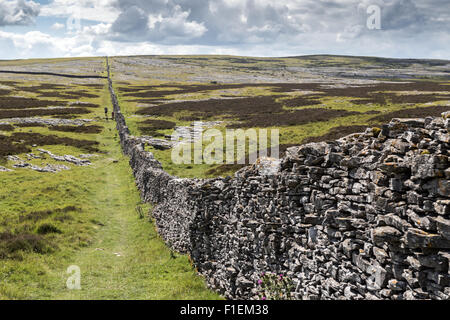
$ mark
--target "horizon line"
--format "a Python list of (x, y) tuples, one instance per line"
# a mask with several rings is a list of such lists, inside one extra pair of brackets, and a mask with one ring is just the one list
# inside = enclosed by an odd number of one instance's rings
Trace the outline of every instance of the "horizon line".
[(222, 57), (242, 57), (246, 58), (267, 59), (275, 58), (278, 59), (293, 59), (297, 58), (320, 57), (335, 57), (358, 58), (370, 58), (392, 60), (403, 60), (418, 61), (422, 60), (433, 61), (449, 61), (450, 63), (450, 58), (446, 59), (430, 58), (416, 57), (418, 58), (403, 58), (383, 56), (365, 56), (357, 55), (335, 54), (322, 54), (315, 54), (280, 56), (259, 56), (243, 55), (221, 54), (159, 54), (115, 55), (104, 55), (82, 56), (65, 57), (37, 58), (1, 59), (0, 61), (23, 61), (32, 60), (73, 59), (81, 59), (104, 58), (108, 57), (112, 58), (119, 57), (162, 57), (166, 56), (171, 57), (192, 57), (199, 56)]

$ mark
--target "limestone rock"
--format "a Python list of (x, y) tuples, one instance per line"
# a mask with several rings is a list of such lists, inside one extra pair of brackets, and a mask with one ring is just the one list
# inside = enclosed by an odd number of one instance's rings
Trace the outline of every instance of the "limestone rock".
[[(263, 272), (275, 272), (291, 278), (296, 286), (293, 296), (298, 299), (448, 299), (450, 295), (448, 265), (450, 258), (450, 241), (448, 237), (449, 205), (448, 131), (450, 117), (418, 119), (395, 119), (379, 132), (372, 130), (342, 138), (336, 141), (289, 148), (284, 158), (276, 165), (263, 158), (259, 163), (239, 170), (233, 178), (199, 179), (182, 179), (168, 175), (150, 152), (146, 152), (141, 138), (132, 137), (121, 112), (110, 80), (110, 91), (116, 113), (116, 122), (123, 151), (127, 155), (143, 199), (153, 204), (152, 214), (160, 235), (172, 249), (189, 254), (199, 273), (205, 277), (210, 287), (230, 299), (256, 299), (258, 294), (257, 282)], [(191, 137), (199, 134), (185, 129), (185, 135)]]
[(439, 235), (434, 234), (430, 234), (426, 232), (419, 229), (413, 229), (413, 228), (407, 231), (406, 238), (406, 244), (408, 247), (413, 249), (418, 248), (428, 248), (445, 249), (450, 248), (450, 241), (444, 238)]
[(402, 233), (398, 230), (392, 227), (386, 226), (385, 227), (381, 227), (375, 228), (372, 232), (372, 238), (375, 244), (376, 243), (381, 243), (381, 244), (385, 242), (394, 243), (399, 242), (402, 235)]

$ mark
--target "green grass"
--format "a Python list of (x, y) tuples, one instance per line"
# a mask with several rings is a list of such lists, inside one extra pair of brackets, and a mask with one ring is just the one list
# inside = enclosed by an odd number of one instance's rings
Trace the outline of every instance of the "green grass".
[[(102, 151), (89, 167), (68, 166), (72, 169), (55, 174), (39, 173), (26, 169), (18, 169), (10, 173), (0, 173), (0, 299), (222, 299), (219, 295), (207, 289), (202, 278), (197, 275), (187, 256), (172, 253), (157, 234), (154, 224), (145, 217), (139, 216), (135, 209), (138, 205), (148, 212), (150, 206), (142, 204), (126, 157), (122, 155), (114, 122), (103, 120), (103, 107), (107, 105), (111, 112), (111, 102), (106, 85), (99, 98), (82, 99), (86, 102), (99, 103), (101, 107), (78, 117), (96, 119), (93, 124), (106, 126), (102, 134), (96, 135), (57, 132), (42, 128), (17, 128), (16, 131), (50, 134), (77, 139), (97, 140)], [(255, 73), (277, 74), (287, 72), (285, 67), (324, 67), (348, 65), (364, 68), (373, 65), (382, 67), (384, 62), (360, 57), (351, 57), (259, 58), (220, 56), (160, 56), (161, 59), (176, 59), (180, 62), (200, 67), (194, 72), (241, 75)], [(374, 110), (384, 113), (422, 105), (358, 105), (350, 102), (351, 98), (323, 97), (320, 105), (290, 109), (313, 108), (326, 108), (361, 112), (361, 114), (301, 125), (267, 129), (280, 129), (280, 144), (301, 144), (306, 137), (325, 135), (330, 129), (341, 126), (368, 125), (373, 115), (363, 113)], [(162, 163), (165, 170), (176, 176), (194, 178), (214, 177), (218, 171), (223, 176), (232, 174), (234, 169), (214, 171), (219, 165), (175, 165), (171, 159), (171, 151), (159, 151), (148, 147)], [(14, 65), (37, 67), (43, 63), (51, 66), (51, 70), (64, 72), (66, 62), (71, 70), (75, 61), (80, 61), (79, 73), (104, 72), (105, 60), (100, 58), (68, 59), (0, 61), (0, 67)], [(279, 101), (301, 94), (296, 92), (289, 93), (289, 97), (271, 91), (269, 85), (266, 87), (169, 95), (165, 98), (188, 100), (217, 98), (223, 95), (248, 96), (278, 95)], [(140, 135), (139, 124), (142, 118), (134, 117), (138, 105), (119, 96), (121, 106), (132, 134)], [(74, 85), (67, 90), (85, 89), (90, 93), (97, 93), (78, 82), (61, 78), (43, 77), (30, 77), (20, 82), (24, 85), (38, 85), (40, 80)], [(81, 270), (81, 291), (74, 291), (66, 289), (67, 267), (77, 265)], [(193, 74), (173, 68), (165, 68), (163, 78), (179, 83), (193, 84)], [(66, 146), (39, 146), (32, 149), (35, 154), (40, 147), (59, 155), (68, 154), (77, 156), (86, 151)], [(142, 73), (146, 81), (130, 81), (132, 85), (156, 85), (170, 82), (159, 79), (148, 79), (147, 74)], [(179, 119), (189, 113), (181, 113), (161, 118), (185, 126), (191, 123)], [(15, 91), (11, 94), (36, 98), (34, 93)], [(36, 165), (57, 162), (47, 159), (30, 161)], [(129, 69), (139, 76), (143, 70), (134, 70), (131, 63)], [(222, 120), (224, 115), (217, 115), (208, 120)], [(123, 59), (114, 57), (110, 61), (114, 69), (114, 63)], [(118, 88), (124, 84), (115, 83), (116, 92), (120, 94)], [(57, 98), (42, 98), (46, 100), (60, 100)], [(170, 134), (169, 129), (159, 133)], [(224, 131), (224, 124), (217, 129)], [(12, 163), (2, 164), (10, 168)]]
[[(162, 151), (151, 147), (147, 147), (147, 151), (151, 152), (155, 155), (156, 159), (162, 163), (164, 170), (174, 176), (186, 178), (212, 178), (216, 176), (214, 173), (209, 173), (209, 171), (219, 167), (219, 165), (211, 164), (175, 164), (172, 160), (172, 150), (166, 150)], [(234, 172), (232, 169), (224, 172), (222, 176), (226, 175), (232, 176)]]
[[(175, 254), (168, 249), (156, 232), (154, 223), (146, 216), (141, 218), (136, 211), (136, 207), (141, 206), (146, 214), (151, 207), (142, 203), (126, 156), (122, 155), (114, 122), (97, 119), (98, 124), (106, 126), (102, 134), (94, 135), (52, 132), (44, 128), (27, 128), (23, 130), (48, 134), (97, 140), (103, 152), (93, 159), (93, 166), (79, 167), (66, 163), (72, 170), (55, 173), (40, 173), (26, 169), (16, 169), (9, 173), (1, 173), (0, 197), (0, 299), (222, 299), (219, 295), (207, 289), (203, 278), (198, 276), (187, 255)], [(68, 278), (67, 267), (77, 265), (81, 270), (81, 290), (68, 290), (65, 285)], [(74, 147), (56, 146), (39, 146), (32, 149), (43, 148), (58, 154), (71, 154), (77, 156), (85, 152)], [(106, 88), (96, 102), (110, 105)], [(102, 116), (103, 107), (86, 116), (93, 118)], [(1, 240), (8, 234), (14, 241)], [(41, 165), (42, 160), (32, 160), (34, 164)], [(46, 159), (45, 163), (57, 163)]]
[[(13, 227), (16, 231), (32, 230), (45, 223), (53, 225), (63, 232), (49, 234), (46, 238), (53, 250), (51, 254), (40, 254), (23, 252), (14, 259), (3, 260), (0, 269), (0, 298), (7, 299), (216, 299), (221, 297), (206, 289), (202, 278), (196, 275), (186, 256), (181, 255), (171, 258), (171, 253), (158, 236), (152, 223), (140, 218), (135, 211), (136, 206), (140, 204), (140, 197), (135, 185), (127, 158), (121, 154), (115, 134), (111, 122), (100, 139), (105, 146), (108, 153), (92, 167), (76, 168), (53, 175), (36, 173), (31, 171), (12, 172), (2, 176), (2, 186), (0, 193), (3, 230)], [(58, 220), (63, 214), (53, 214), (32, 226), (30, 222), (20, 223), (18, 218), (22, 213), (68, 207), (80, 208), (75, 212), (65, 213), (66, 218), (62, 222)], [(79, 265), (82, 273), (82, 291), (71, 291), (65, 288), (65, 282), (68, 276), (65, 272), (70, 265)], [(114, 253), (121, 253), (120, 257)]]
[(140, 198), (133, 181), (127, 161), (122, 155), (115, 153), (115, 157), (121, 159), (118, 164), (113, 164), (102, 173), (105, 184), (98, 191), (95, 202), (103, 214), (97, 218), (105, 226), (98, 227), (98, 231), (91, 246), (80, 251), (71, 259), (71, 263), (80, 266), (82, 273), (82, 291), (67, 291), (63, 286), (55, 292), (52, 298), (77, 299), (207, 299), (219, 297), (205, 289), (202, 279), (196, 275), (186, 256), (176, 255), (175, 259), (171, 258), (171, 254), (157, 234), (152, 224), (140, 219), (135, 211), (135, 207), (139, 204)]
[[(300, 125), (265, 128), (269, 130), (278, 129), (280, 133), (280, 145), (301, 145), (308, 137), (318, 137), (328, 133), (331, 129), (343, 126), (364, 126), (371, 127), (379, 124), (371, 120), (374, 116), (405, 109), (438, 105), (442, 102), (423, 104), (401, 104), (389, 103), (381, 105), (375, 104), (357, 104), (351, 102), (359, 98), (324, 96), (316, 99), (321, 101), (321, 104), (298, 107), (283, 107), (288, 110), (299, 110), (308, 108), (322, 108), (334, 110), (345, 110), (351, 112), (358, 112), (358, 114), (343, 117), (339, 117), (325, 121), (304, 124)], [(224, 170), (222, 165), (192, 164), (177, 164), (173, 163), (170, 150), (163, 151), (147, 147), (162, 164), (164, 169), (172, 175), (184, 178), (211, 178), (219, 176), (233, 175), (237, 167), (232, 167)], [(138, 136), (145, 135), (139, 128), (139, 124), (146, 117), (136, 115), (138, 103), (129, 101), (133, 97), (121, 96), (120, 91), (121, 85), (115, 84), (115, 88), (122, 111), (126, 118), (131, 134)], [(269, 86), (254, 88), (248, 87), (235, 90), (237, 96), (256, 97), (271, 95), (276, 97), (277, 103), (285, 100), (304, 95), (304, 94), (296, 92), (285, 93), (273, 92)], [(219, 90), (203, 91), (189, 94), (178, 95), (174, 94), (163, 97), (169, 100), (175, 100), (179, 99), (188, 100), (219, 98), (224, 94), (229, 95)], [(179, 120), (192, 114), (187, 111), (182, 111), (169, 116), (151, 118), (173, 122), (178, 126), (188, 126), (193, 122)], [(235, 120), (228, 118), (224, 118), (224, 114), (216, 114), (212, 117), (201, 119), (205, 121), (225, 121), (225, 123), (215, 128), (225, 133), (226, 123)], [(197, 63), (205, 63), (217, 66), (218, 61), (225, 63), (221, 58), (213, 57), (206, 62), (193, 61)], [(170, 135), (174, 130), (156, 130), (159, 134)], [(328, 59), (334, 63), (341, 63), (342, 57), (333, 58)], [(148, 85), (151, 83), (133, 82), (132, 85)], [(380, 114), (369, 114), (374, 111)], [(190, 62), (194, 57), (189, 57)], [(252, 128), (257, 130), (263, 128)], [(216, 171), (220, 167), (222, 170)]]

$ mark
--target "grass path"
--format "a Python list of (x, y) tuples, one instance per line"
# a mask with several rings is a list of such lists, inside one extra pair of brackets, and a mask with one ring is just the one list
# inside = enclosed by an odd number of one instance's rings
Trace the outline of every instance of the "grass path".
[[(158, 235), (152, 222), (146, 217), (140, 217), (135, 209), (139, 204), (147, 214), (150, 206), (142, 204), (127, 157), (122, 154), (114, 121), (103, 121), (103, 107), (111, 105), (109, 89), (105, 85), (100, 97), (88, 101), (103, 106), (93, 110), (89, 116), (105, 129), (99, 134), (58, 133), (57, 135), (75, 139), (97, 140), (101, 151), (92, 160), (92, 165), (84, 167), (70, 165), (70, 170), (53, 173), (41, 173), (27, 169), (17, 169), (0, 174), (0, 300), (23, 299), (27, 300), (68, 299), (222, 299), (219, 295), (207, 289), (203, 278), (197, 275), (187, 256), (172, 253)], [(73, 146), (57, 145), (40, 145), (32, 148), (37, 155), (40, 147), (59, 155), (78, 155), (87, 151)], [(68, 277), (67, 270), (72, 264), (81, 268), (81, 290), (69, 290), (66, 285)], [(34, 127), (30, 128), (15, 128), (21, 132), (31, 132), (50, 136), (56, 133), (47, 128)], [(43, 167), (52, 159), (37, 159), (30, 162)], [(12, 163), (3, 160), (1, 164), (12, 168)], [(25, 160), (27, 155), (19, 155)]]
[[(25, 251), (16, 252), (13, 258), (0, 259), (0, 299), (80, 299), (84, 300), (127, 299), (137, 300), (144, 299), (222, 299), (219, 295), (207, 289), (203, 278), (197, 275), (187, 256), (172, 253), (158, 235), (153, 224), (148, 217), (140, 217), (134, 208), (142, 203), (127, 158), (121, 151), (114, 122), (108, 121), (102, 134), (95, 136), (105, 154), (94, 160), (94, 165), (87, 167), (74, 167), (70, 170), (54, 174), (43, 174), (28, 170), (18, 170), (2, 175), (2, 183), (0, 187), (0, 233), (9, 230), (15, 234), (36, 234), (36, 228), (44, 222), (56, 227), (62, 232), (46, 234), (45, 239), (54, 249), (47, 253)], [(81, 271), (81, 290), (70, 290), (66, 288), (67, 268), (72, 265), (79, 266)], [(50, 210), (50, 215), (38, 216), (36, 221), (20, 221), (19, 216), (27, 213)], [(58, 154), (77, 154), (75, 150), (68, 150), (54, 146), (49, 148)], [(53, 210), (69, 206), (79, 209), (63, 214)], [(144, 213), (148, 213), (149, 205), (142, 205)]]
[[(104, 178), (103, 187), (99, 188), (92, 200), (95, 207), (103, 210), (95, 215), (100, 219), (92, 244), (82, 249), (69, 260), (71, 264), (79, 266), (81, 270), (81, 290), (69, 290), (63, 287), (53, 292), (51, 299), (217, 299), (221, 297), (206, 289), (203, 279), (196, 275), (186, 256), (171, 253), (158, 236), (153, 224), (139, 217), (135, 210), (136, 205), (141, 200), (134, 182), (127, 158), (121, 154), (118, 142), (114, 140), (115, 132), (114, 125), (111, 121), (107, 126), (105, 144), (110, 153), (117, 162), (110, 162), (109, 167), (103, 170)], [(69, 277), (65, 273), (63, 278)]]

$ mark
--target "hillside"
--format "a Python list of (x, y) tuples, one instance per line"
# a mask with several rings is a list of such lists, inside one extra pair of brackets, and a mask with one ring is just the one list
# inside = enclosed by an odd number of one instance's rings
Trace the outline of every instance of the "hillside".
[[(282, 157), (290, 148), (309, 142), (333, 141), (353, 133), (365, 132), (367, 127), (374, 128), (371, 132), (377, 133), (394, 118), (437, 118), (450, 109), (450, 61), (428, 60), (401, 60), (366, 57), (318, 56), (267, 58), (224, 56), (133, 56), (109, 58), (111, 88), (109, 88), (107, 66), (105, 58), (79, 58), (0, 61), (0, 248), (0, 299), (221, 299), (219, 295), (208, 289), (203, 278), (198, 275), (199, 267), (204, 276), (208, 272), (188, 255), (175, 252), (168, 248), (157, 231), (166, 226), (146, 214), (157, 204), (148, 199), (160, 194), (144, 191), (134, 184), (135, 167), (131, 171), (128, 157), (122, 154), (123, 134), (126, 130), (133, 138), (129, 148), (142, 148), (138, 153), (169, 175), (169, 181), (193, 183), (179, 178), (215, 178), (226, 182), (245, 166), (254, 164), (251, 151), (245, 150), (244, 163), (178, 164), (173, 161), (171, 134), (178, 132), (194, 145), (199, 133), (195, 127), (196, 122), (223, 135), (230, 129), (279, 131), (279, 147)], [(67, 268), (72, 265), (80, 266), (82, 274), (82, 291), (71, 291), (66, 288)], [(114, 109), (120, 132), (112, 118), (113, 104), (111, 96), (118, 101)], [(268, 144), (264, 150), (257, 148), (256, 153), (277, 146)], [(447, 199), (449, 194), (439, 194), (439, 201)], [(345, 144), (345, 152), (354, 152), (349, 144)], [(226, 224), (221, 227), (235, 229), (234, 223)], [(163, 205), (177, 208), (177, 201)], [(327, 189), (327, 183), (322, 181), (321, 192)], [(436, 120), (436, 126), (442, 131), (443, 124)], [(242, 178), (243, 185), (253, 183)], [(151, 178), (142, 173), (144, 182)], [(165, 241), (173, 235), (163, 234)], [(304, 158), (295, 160), (303, 165)], [(413, 130), (417, 134), (424, 126)], [(157, 211), (161, 217), (168, 213)], [(430, 150), (440, 155), (441, 150)]]

